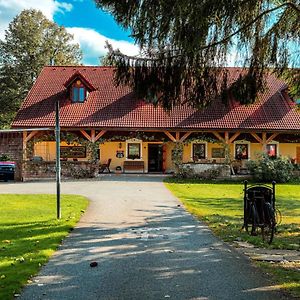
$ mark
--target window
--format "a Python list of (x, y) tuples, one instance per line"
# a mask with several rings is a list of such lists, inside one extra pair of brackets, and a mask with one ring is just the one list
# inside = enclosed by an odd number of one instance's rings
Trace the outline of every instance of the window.
[(127, 156), (128, 159), (140, 159), (141, 157), (141, 144), (139, 143), (128, 143), (127, 146), (128, 147), (127, 152), (128, 155)]
[(204, 143), (196, 143), (192, 144), (192, 157), (194, 161), (198, 161), (200, 159), (205, 159), (206, 157), (206, 144)]
[(275, 144), (268, 144), (266, 147), (266, 151), (269, 157), (275, 157), (273, 158), (277, 157), (277, 145)]
[(75, 102), (84, 102), (85, 98), (85, 88), (83, 87), (73, 87), (72, 92), (72, 101)]
[(249, 145), (247, 144), (237, 144), (239, 143), (235, 144), (235, 158), (240, 160), (243, 159), (248, 159), (249, 157)]
[(77, 80), (73, 85), (72, 87), (71, 98), (73, 102), (84, 102), (87, 94), (86, 89), (83, 85), (80, 80)]

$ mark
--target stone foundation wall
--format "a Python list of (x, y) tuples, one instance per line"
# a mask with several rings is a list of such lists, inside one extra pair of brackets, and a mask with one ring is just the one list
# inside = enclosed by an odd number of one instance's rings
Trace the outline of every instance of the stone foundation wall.
[(203, 163), (186, 163), (183, 165), (187, 168), (191, 169), (195, 176), (196, 175), (203, 175), (203, 177), (209, 177), (208, 174), (209, 173), (215, 172), (219, 178), (229, 178), (231, 175), (230, 166), (226, 164)]
[[(61, 161), (61, 178), (90, 178), (94, 177), (98, 174), (99, 168), (98, 164), (93, 163), (86, 161), (78, 161), (74, 162), (68, 161)], [(31, 179), (52, 178), (56, 178), (56, 166), (55, 162), (39, 161), (38, 162), (32, 161), (28, 161), (24, 163), (24, 174), (23, 179), (26, 180)]]

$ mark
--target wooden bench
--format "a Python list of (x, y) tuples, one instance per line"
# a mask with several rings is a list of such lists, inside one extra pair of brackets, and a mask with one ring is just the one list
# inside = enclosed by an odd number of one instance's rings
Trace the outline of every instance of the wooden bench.
[(144, 174), (144, 161), (124, 161), (123, 169), (125, 171), (123, 172), (130, 171), (128, 170), (133, 171), (142, 170)]

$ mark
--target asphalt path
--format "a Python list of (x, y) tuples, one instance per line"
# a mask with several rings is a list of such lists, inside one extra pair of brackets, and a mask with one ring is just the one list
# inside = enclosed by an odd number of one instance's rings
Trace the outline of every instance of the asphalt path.
[[(122, 299), (126, 300), (145, 299), (260, 299), (288, 299), (255, 267), (251, 264), (250, 260), (212, 235), (209, 229), (194, 218), (181, 207), (180, 203), (165, 187), (160, 177), (124, 177), (112, 176), (93, 181), (70, 181), (62, 183), (62, 193), (84, 195), (90, 199), (90, 205), (78, 225), (64, 241), (57, 251), (34, 279), (32, 283), (25, 287), (19, 299), (26, 300), (41, 299), (45, 300), (80, 299), (86, 300), (103, 299)], [(0, 183), (0, 193), (55, 193), (55, 182), (29, 182), (27, 183)], [(96, 267), (90, 267), (90, 262), (98, 262)]]

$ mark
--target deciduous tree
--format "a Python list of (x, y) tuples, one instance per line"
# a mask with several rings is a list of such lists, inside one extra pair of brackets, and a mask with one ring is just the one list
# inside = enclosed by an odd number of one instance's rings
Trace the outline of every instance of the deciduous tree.
[(30, 8), (30, 10), (24, 10), (17, 16), (13, 19), (5, 33), (5, 39), (0, 42), (0, 127), (8, 126), (19, 106), (31, 87), (41, 70), (43, 66), (48, 65), (53, 62), (57, 65), (79, 64), (81, 60), (82, 54), (78, 44), (73, 43), (73, 37), (64, 28), (49, 20), (41, 12)]

